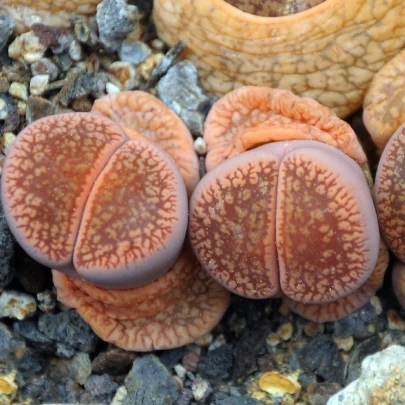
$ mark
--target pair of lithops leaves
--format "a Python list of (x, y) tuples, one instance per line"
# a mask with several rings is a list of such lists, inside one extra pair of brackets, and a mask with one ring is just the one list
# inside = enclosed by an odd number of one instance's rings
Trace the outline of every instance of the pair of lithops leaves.
[[(318, 321), (337, 319), (363, 305), (380, 285), (389, 256), (380, 238), (369, 187), (366, 158), (351, 128), (325, 107), (310, 99), (301, 99), (288, 92), (267, 88), (245, 87), (230, 93), (215, 104), (206, 122), (204, 135), (207, 145), (206, 167), (209, 172), (199, 183), (199, 168), (190, 134), (179, 118), (155, 98), (143, 92), (126, 92), (96, 100), (92, 114), (75, 113), (49, 117), (36, 121), (20, 133), (7, 157), (2, 178), (2, 197), (4, 209), (12, 231), (25, 250), (38, 261), (57, 270), (53, 272), (59, 300), (76, 309), (103, 339), (130, 350), (148, 350), (174, 347), (191, 342), (209, 330), (219, 321), (229, 302), (229, 293), (202, 270), (201, 265), (229, 290), (255, 299), (283, 295), (291, 307), (308, 318)], [(187, 224), (187, 194), (192, 195), (190, 207), (189, 238), (199, 263), (187, 246), (183, 247)]]

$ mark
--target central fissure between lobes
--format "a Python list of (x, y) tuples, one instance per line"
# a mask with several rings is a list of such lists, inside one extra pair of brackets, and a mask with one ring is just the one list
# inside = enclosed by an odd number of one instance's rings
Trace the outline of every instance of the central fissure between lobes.
[(253, 298), (265, 298), (283, 294), (298, 302), (311, 303), (330, 302), (347, 295), (360, 286), (368, 279), (377, 262), (379, 239), (377, 219), (366, 177), (356, 162), (335, 148), (316, 141), (293, 141), (272, 143), (246, 152), (226, 161), (209, 172), (201, 181), (191, 199), (189, 232), (193, 248), (202, 265), (222, 284), (237, 294)]

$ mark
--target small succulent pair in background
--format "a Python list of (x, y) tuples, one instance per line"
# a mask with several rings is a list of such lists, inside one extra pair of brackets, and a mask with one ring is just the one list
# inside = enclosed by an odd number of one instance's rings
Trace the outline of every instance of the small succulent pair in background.
[[(364, 305), (381, 285), (389, 259), (388, 251), (380, 235), (371, 193), (372, 182), (365, 155), (353, 130), (326, 107), (309, 98), (300, 98), (285, 90), (247, 86), (228, 93), (213, 106), (205, 122), (204, 137), (207, 148), (206, 163), (207, 175), (200, 181), (198, 161), (190, 133), (178, 117), (153, 96), (140, 92), (124, 92), (97, 100), (91, 114), (76, 113), (53, 116), (34, 122), (20, 133), (7, 157), (2, 178), (2, 200), (10, 227), (19, 242), (34, 258), (52, 268), (59, 301), (76, 309), (101, 338), (126, 349), (142, 351), (175, 347), (192, 342), (213, 328), (223, 315), (229, 303), (229, 291), (252, 298), (283, 297), (291, 308), (309, 319), (320, 322), (338, 319)], [(189, 219), (187, 195), (191, 196)]]

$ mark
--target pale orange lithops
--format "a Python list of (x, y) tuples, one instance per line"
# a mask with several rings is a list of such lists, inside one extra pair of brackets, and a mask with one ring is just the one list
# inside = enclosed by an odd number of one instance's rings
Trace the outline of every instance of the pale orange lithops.
[(5, 160), (1, 184), (3, 208), (10, 228), (23, 248), (38, 261), (46, 265), (109, 288), (128, 288), (145, 284), (152, 281), (167, 271), (174, 263), (182, 247), (187, 225), (187, 196), (183, 180), (173, 160), (159, 148), (151, 143), (138, 140), (129, 140), (120, 127), (112, 121), (99, 115), (84, 113), (70, 113), (43, 118), (26, 127), (18, 136)]
[(58, 26), (66, 27), (70, 27), (71, 23), (70, 19), (74, 14), (83, 17), (95, 14), (97, 5), (103, 0), (72, 0), (68, 1), (54, 0), (42, 0), (38, 1), (30, 0), (2, 0), (0, 4), (0, 10), (11, 16), (17, 24), (17, 30), (21, 31), (35, 23), (41, 23)]
[(377, 219), (370, 191), (364, 173), (358, 164), (338, 149), (317, 141), (289, 141), (271, 143), (246, 152), (227, 160), (212, 170), (202, 179), (192, 196), (190, 203), (189, 233), (192, 246), (202, 266), (221, 283), (232, 291), (251, 298), (262, 298), (276, 296), (281, 293), (295, 301), (314, 304), (331, 302), (350, 294), (364, 284), (376, 266), (380, 241)]
[[(396, 55), (405, 46), (405, 2), (401, 0), (359, 0), (355, 1), (339, 0), (327, 0), (305, 11), (296, 13), (297, 7), (289, 8), (295, 14), (279, 17), (264, 17), (245, 12), (230, 4), (236, 1), (214, 0), (199, 1), (187, 0), (154, 0), (154, 19), (160, 38), (172, 46), (180, 39), (186, 43), (185, 57), (191, 60), (197, 67), (203, 88), (209, 92), (221, 95), (243, 85), (263, 85), (290, 90), (296, 94), (311, 97), (331, 108), (340, 116), (345, 116), (360, 107), (370, 82), (374, 75), (385, 63)], [(249, 4), (260, 4), (262, 1), (250, 1)]]
[(208, 115), (204, 127), (204, 139), (207, 146), (206, 169), (210, 170), (223, 161), (249, 149), (268, 142), (305, 139), (321, 141), (339, 149), (363, 166), (367, 161), (365, 154), (352, 128), (345, 122), (337, 117), (331, 110), (312, 99), (299, 97), (288, 91), (258, 86), (246, 86), (233, 91), (220, 98), (213, 106)]
[(373, 141), (379, 149), (383, 149), (393, 134), (405, 120), (405, 51), (402, 51), (395, 57), (384, 65), (377, 73), (374, 77), (366, 94), (363, 107), (363, 117), (364, 123), (371, 136)]
[(103, 97), (95, 101), (92, 110), (93, 113), (101, 114), (111, 119), (116, 122), (121, 126), (131, 139), (137, 139), (146, 140), (155, 143), (167, 153), (174, 161), (179, 168), (185, 182), (187, 190), (190, 195), (200, 179), (198, 159), (194, 149), (192, 137), (187, 127), (177, 115), (157, 98), (145, 92), (139, 91), (126, 91)]
[[(186, 248), (171, 270), (159, 279), (157, 283), (170, 288), (163, 293), (158, 295), (152, 294), (156, 297), (150, 301), (147, 296), (153, 289), (148, 286), (127, 290), (115, 291), (99, 289), (97, 299), (88, 295), (83, 287), (86, 283), (82, 282), (78, 283), (62, 273), (54, 271), (53, 276), (54, 282), (57, 288), (58, 299), (69, 307), (75, 308), (78, 312), (100, 337), (104, 340), (127, 350), (144, 351), (168, 349), (191, 343), (212, 329), (218, 322), (223, 315), (229, 304), (230, 294), (203, 271), (194, 256)], [(184, 275), (181, 282), (173, 284), (172, 273)], [(117, 305), (111, 304), (109, 299), (111, 291), (115, 295)], [(122, 293), (122, 301), (117, 297)], [(88, 286), (88, 291), (94, 287)], [(145, 313), (146, 306), (149, 312)], [(156, 303), (155, 299), (161, 302)]]

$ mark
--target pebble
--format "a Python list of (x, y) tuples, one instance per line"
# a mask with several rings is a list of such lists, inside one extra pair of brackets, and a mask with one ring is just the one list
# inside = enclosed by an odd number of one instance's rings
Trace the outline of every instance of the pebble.
[(5, 15), (0, 13), (0, 51), (4, 48), (8, 41), (8, 40), (12, 33), (15, 25), (13, 20)]
[(56, 307), (56, 296), (50, 290), (46, 290), (37, 294), (38, 307), (42, 312), (47, 313), (53, 313)]
[[(110, 403), (114, 395), (118, 388), (118, 384), (112, 380), (106, 373), (102, 375), (90, 375), (86, 381), (84, 385), (85, 389), (92, 395), (91, 403)], [(81, 402), (83, 403), (83, 398), (81, 398)], [(89, 401), (84, 403), (90, 403)]]
[(9, 56), (13, 59), (21, 61), (21, 62), (31, 64), (43, 57), (46, 50), (46, 46), (42, 44), (38, 36), (34, 34), (34, 32), (30, 31), (16, 37), (16, 39), (9, 45), (8, 52)]
[(281, 340), (277, 333), (271, 333), (267, 336), (266, 341), (267, 345), (268, 345), (271, 347), (276, 347), (279, 343), (280, 345)]
[(311, 338), (310, 338), (303, 348), (298, 349), (295, 351), (299, 360), (303, 367), (315, 373), (329, 382), (334, 382), (343, 385), (344, 381), (345, 365), (342, 355), (332, 337), (328, 335), (317, 335)]
[(171, 375), (165, 366), (159, 360), (155, 355), (146, 355), (135, 360), (131, 369), (124, 382), (128, 393), (128, 404), (161, 405), (166, 405), (174, 402), (178, 396), (179, 390), (179, 386), (176, 380)]
[(280, 373), (276, 371), (269, 371), (261, 376), (259, 380), (259, 385), (260, 389), (275, 397), (281, 396), (281, 397), (287, 394), (293, 395), (297, 393), (301, 388), (300, 384), (297, 381), (297, 375), (287, 375)]
[(120, 92), (121, 91), (119, 87), (114, 84), (110, 82), (107, 82), (106, 85), (106, 90), (107, 94), (115, 94)]
[(149, 46), (143, 42), (139, 41), (134, 41), (124, 40), (118, 50), (118, 55), (121, 61), (136, 65), (138, 65), (146, 60), (146, 59), (152, 52)]
[(109, 66), (108, 70), (110, 82), (114, 84), (121, 90), (132, 90), (138, 86), (137, 74), (135, 69), (130, 63), (124, 62), (114, 62)]
[(49, 77), (49, 81), (53, 81), (56, 80), (59, 74), (59, 69), (53, 61), (52, 61), (48, 58), (41, 58), (35, 62), (30, 66), (32, 75), (34, 76), (41, 75), (48, 75)]
[(2, 204), (0, 204), (0, 289), (2, 289), (8, 285), (14, 277), (16, 272), (14, 260), (15, 250), (16, 243), (11, 233), (7, 224), (5, 216), (3, 211)]
[(6, 373), (0, 372), (0, 402), (4, 405), (8, 403), (12, 404), (17, 392), (18, 386), (15, 381), (16, 375), (16, 369)]
[(1, 149), (3, 154), (7, 155), (9, 151), (11, 146), (16, 138), (16, 136), (14, 133), (10, 132), (5, 132), (2, 137), (1, 140)]
[(290, 339), (291, 339), (293, 332), (293, 326), (291, 322), (288, 322), (281, 325), (280, 326), (277, 330), (277, 334), (283, 341), (287, 341)]
[(30, 96), (27, 101), (26, 118), (28, 125), (38, 119), (48, 116), (56, 114), (58, 112), (58, 108), (53, 102), (49, 101), (44, 98), (35, 96)]
[(328, 399), (341, 389), (341, 385), (334, 383), (315, 383), (308, 386), (307, 391), (309, 405), (325, 405)]
[(17, 256), (16, 264), (17, 270), (17, 278), (20, 283), (23, 287), (25, 291), (35, 295), (42, 291), (45, 287), (46, 282), (51, 279), (51, 274), (48, 268), (40, 264), (19, 248)]
[(67, 75), (67, 79), (62, 88), (58, 94), (55, 102), (60, 102), (61, 106), (67, 107), (70, 102), (77, 98), (82, 97), (88, 95), (92, 92), (93, 88), (93, 80), (94, 74), (87, 72), (81, 72), (79, 73), (70, 73)]
[[(148, 81), (151, 79), (153, 71), (159, 64), (164, 57), (164, 55), (160, 53), (155, 53), (157, 54), (151, 54), (148, 58), (147, 56), (146, 60), (137, 67), (140, 75), (144, 80)], [(157, 90), (153, 89), (154, 93)]]
[(38, 329), (38, 321), (33, 319), (26, 319), (19, 322), (13, 322), (13, 330), (21, 336), (22, 336), (26, 339), (32, 343), (39, 343), (50, 347), (51, 349), (53, 346), (53, 341)]
[(75, 39), (70, 42), (68, 50), (69, 55), (72, 60), (77, 62), (83, 60), (84, 58), (84, 52), (81, 43), (77, 40)]
[(198, 155), (205, 155), (206, 153), (206, 144), (203, 138), (202, 137), (198, 137), (194, 142), (194, 149)]
[(262, 402), (247, 396), (233, 396), (217, 401), (216, 405), (261, 405), (264, 403)]
[(351, 350), (354, 344), (354, 340), (353, 336), (348, 336), (350, 337), (342, 338), (334, 337), (334, 340), (337, 345), (337, 347), (345, 352), (347, 352)]
[(232, 345), (227, 344), (223, 344), (222, 346), (213, 350), (208, 351), (205, 355), (201, 356), (200, 360), (198, 364), (198, 371), (203, 377), (207, 379), (211, 382), (215, 382), (219, 380), (223, 380), (229, 376), (229, 372), (232, 366), (233, 356), (233, 349)]
[(126, 386), (123, 386), (119, 387), (115, 394), (115, 395), (110, 405), (123, 405), (127, 399), (128, 393), (125, 387)]
[(79, 384), (84, 385), (86, 381), (92, 372), (90, 359), (88, 353), (77, 352), (72, 358), (68, 359), (54, 359), (50, 362), (49, 373), (49, 377), (53, 380), (60, 383), (61, 382), (65, 383), (66, 379), (70, 379)]
[(99, 37), (100, 41), (108, 51), (117, 51), (120, 46), (122, 41), (127, 35), (129, 33), (136, 30), (139, 18), (139, 13), (137, 7), (132, 5), (128, 5), (125, 0), (103, 0), (97, 7), (97, 13), (96, 15), (99, 32)]
[(45, 91), (46, 87), (49, 83), (50, 79), (49, 75), (35, 75), (37, 76), (33, 76), (30, 82), (30, 94), (36, 96), (41, 96)]
[(212, 391), (210, 384), (207, 380), (200, 378), (202, 377), (197, 377), (192, 383), (191, 388), (193, 395), (194, 399), (197, 401), (202, 401), (206, 399), (210, 394)]
[(0, 365), (3, 363), (7, 363), (10, 368), (14, 367), (15, 360), (21, 357), (26, 350), (26, 346), (25, 341), (20, 338), (17, 334), (11, 332), (9, 328), (5, 324), (0, 322)]
[(179, 363), (183, 357), (185, 353), (185, 347), (178, 347), (180, 348), (176, 348), (164, 351), (160, 357), (161, 362), (167, 369), (171, 369), (175, 367), (175, 365)]
[(208, 346), (212, 343), (213, 339), (213, 337), (212, 333), (207, 333), (195, 341), (194, 343), (199, 346)]
[(174, 368), (174, 370), (178, 377), (183, 381), (187, 373), (187, 371), (181, 364), (177, 364)]
[(212, 101), (203, 91), (198, 84), (197, 71), (195, 66), (189, 61), (182, 61), (170, 68), (165, 76), (161, 79), (157, 85), (157, 90), (159, 98), (179, 115), (193, 134), (202, 136), (204, 122), (209, 109), (211, 107)]
[(404, 319), (394, 310), (392, 309), (387, 311), (387, 318), (388, 328), (392, 330), (396, 330), (401, 331), (405, 330), (405, 323)]
[(188, 351), (187, 351), (182, 360), (182, 364), (185, 368), (187, 371), (194, 372), (197, 370), (199, 361), (200, 359), (200, 355), (194, 351), (190, 350)]
[(337, 393), (328, 400), (327, 405), (353, 405), (376, 404), (383, 405), (404, 404), (405, 370), (405, 363), (403, 360), (405, 357), (405, 348), (401, 346), (393, 345), (382, 351), (366, 358), (362, 363), (360, 377), (345, 388)]
[(51, 49), (54, 54), (59, 54), (66, 50), (69, 46), (73, 39), (73, 37), (69, 30), (62, 28), (37, 23), (31, 25), (31, 28), (35, 34), (40, 40), (43, 45), (47, 48)]
[(361, 364), (366, 357), (377, 352), (377, 351), (381, 350), (381, 341), (380, 336), (376, 335), (359, 343), (354, 349), (352, 353), (350, 361), (347, 368), (346, 384), (350, 383), (359, 377), (361, 372)]
[(22, 83), (14, 82), (10, 84), (9, 90), (9, 94), (21, 100), (26, 101), (28, 98), (28, 89), (26, 85)]
[(61, 53), (63, 54), (55, 55), (53, 58), (54, 61), (57, 67), (63, 72), (68, 72), (71, 68), (73, 64), (73, 62), (69, 55), (66, 53)]
[(324, 332), (324, 325), (323, 323), (319, 323), (309, 322), (304, 327), (304, 329), (303, 329), (306, 335), (311, 337)]
[(102, 374), (107, 373), (113, 375), (122, 375), (128, 373), (131, 367), (133, 362), (138, 356), (135, 352), (127, 351), (117, 348), (111, 348), (108, 350), (100, 353), (96, 355), (92, 362), (92, 368), (94, 372), (98, 374)]
[(8, 317), (21, 320), (25, 318), (34, 314), (37, 308), (35, 299), (31, 296), (22, 292), (13, 290), (4, 290), (0, 296), (0, 318)]
[(39, 316), (38, 325), (39, 329), (49, 338), (59, 343), (70, 345), (70, 346), (87, 353), (92, 353), (95, 349), (99, 339), (81, 317), (73, 309), (56, 314), (43, 314)]
[(10, 84), (8, 78), (5, 76), (0, 76), (0, 93), (7, 93), (9, 89)]

